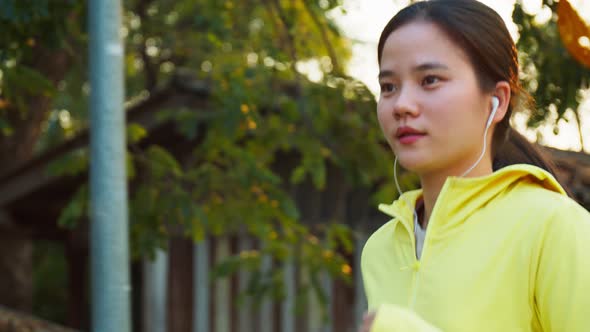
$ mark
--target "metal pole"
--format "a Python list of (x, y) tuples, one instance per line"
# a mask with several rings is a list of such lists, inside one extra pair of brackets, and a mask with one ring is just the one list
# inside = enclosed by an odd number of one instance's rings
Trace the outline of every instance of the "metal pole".
[(92, 332), (129, 332), (131, 328), (130, 315), (130, 301), (127, 188), (125, 160), (125, 147), (124, 84), (123, 60), (124, 52), (120, 35), (121, 19), (121, 0), (89, 0), (89, 47), (91, 92), (90, 96), (91, 126), (90, 142), (91, 152), (90, 179), (91, 209), (91, 260), (92, 282)]

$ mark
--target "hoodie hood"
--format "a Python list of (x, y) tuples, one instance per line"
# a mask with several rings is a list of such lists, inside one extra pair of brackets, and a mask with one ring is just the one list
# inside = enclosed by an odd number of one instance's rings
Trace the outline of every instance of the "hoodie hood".
[[(429, 229), (436, 227), (438, 231), (449, 230), (459, 225), (475, 212), (483, 208), (494, 198), (513, 187), (518, 183), (526, 182), (539, 187), (565, 195), (565, 190), (550, 173), (538, 167), (526, 164), (518, 164), (505, 167), (486, 176), (469, 178), (449, 177), (445, 182), (437, 199), (430, 218)], [(379, 210), (392, 217), (397, 219), (405, 226), (407, 230), (413, 232), (414, 227), (413, 220), (413, 215), (417, 200), (422, 196), (422, 189), (405, 192), (395, 201), (391, 204), (379, 204)]]

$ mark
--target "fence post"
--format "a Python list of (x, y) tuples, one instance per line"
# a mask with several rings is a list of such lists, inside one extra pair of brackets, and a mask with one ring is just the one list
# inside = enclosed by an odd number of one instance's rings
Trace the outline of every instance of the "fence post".
[(149, 332), (166, 332), (166, 314), (167, 292), (168, 253), (160, 249), (157, 250), (155, 259), (151, 261), (146, 258), (143, 263), (143, 303), (144, 307), (143, 314), (143, 327), (142, 331)]
[(327, 314), (325, 318), (328, 320), (324, 320), (324, 317), (322, 317), (322, 332), (333, 332), (333, 281), (328, 271), (324, 271), (321, 276), (322, 288), (324, 292), (327, 302), (325, 310)]
[[(238, 315), (237, 330), (240, 332), (253, 332), (252, 321), (253, 311), (251, 307), (252, 303), (251, 298), (245, 297), (243, 302), (238, 307)], [(253, 250), (253, 241), (245, 231), (239, 234), (238, 243), (238, 251), (241, 253)], [(251, 276), (250, 272), (245, 268), (241, 268), (238, 274), (238, 283), (239, 293), (245, 292), (247, 288), (248, 282)]]
[[(260, 314), (260, 319), (259, 332), (273, 332), (274, 330), (273, 302), (273, 300), (267, 296), (263, 300), (261, 307)], [(269, 254), (264, 254), (262, 261), (261, 268), (263, 275), (267, 275), (272, 271), (272, 267), (273, 263), (272, 258)]]
[(355, 233), (354, 260), (354, 274), (355, 296), (355, 317), (356, 327), (361, 326), (362, 322), (362, 317), (367, 308), (367, 302), (365, 293), (364, 288), (364, 284), (361, 271), (361, 260), (362, 250), (368, 238), (365, 232), (360, 230)]
[(209, 239), (206, 238), (194, 245), (193, 258), (194, 262), (193, 266), (194, 284), (193, 288), (194, 290), (193, 299), (194, 303), (193, 324), (193, 332), (210, 332), (210, 310), (209, 306), (210, 300), (209, 285), (210, 287), (209, 274)]
[[(231, 324), (231, 313), (229, 299), (230, 301), (230, 277), (223, 278), (217, 278), (214, 283), (215, 297), (215, 332), (230, 332)], [(230, 257), (230, 246), (228, 236), (217, 237), (215, 244), (215, 264), (219, 264)]]
[(282, 315), (281, 332), (295, 332), (295, 301), (296, 293), (295, 266), (293, 258), (289, 258), (284, 264), (284, 275), (285, 297), (281, 305)]

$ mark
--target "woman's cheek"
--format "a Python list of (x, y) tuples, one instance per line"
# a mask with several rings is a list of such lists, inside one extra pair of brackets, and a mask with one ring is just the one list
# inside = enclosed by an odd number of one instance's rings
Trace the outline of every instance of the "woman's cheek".
[(378, 120), (380, 128), (382, 132), (386, 137), (387, 139), (387, 123), (386, 123), (384, 118), (381, 112), (378, 112)]
[(392, 127), (391, 129), (392, 124), (390, 123), (384, 122), (380, 122), (380, 125), (382, 133), (387, 142), (393, 147), (393, 138), (391, 134), (392, 132)]

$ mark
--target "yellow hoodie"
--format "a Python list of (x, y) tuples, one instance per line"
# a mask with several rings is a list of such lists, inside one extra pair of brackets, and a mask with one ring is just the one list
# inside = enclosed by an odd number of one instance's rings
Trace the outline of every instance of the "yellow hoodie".
[(370, 311), (377, 311), (371, 332), (418, 331), (480, 331), (590, 331), (590, 215), (585, 209), (569, 198), (553, 176), (541, 169), (530, 165), (512, 165), (487, 176), (475, 178), (448, 178), (439, 195), (429, 221), (421, 259), (416, 259), (413, 217), (413, 208), (423, 191), (417, 190), (406, 193), (391, 205), (381, 205), (379, 209), (393, 218), (374, 233), (367, 242), (362, 253), (362, 272)]

